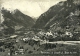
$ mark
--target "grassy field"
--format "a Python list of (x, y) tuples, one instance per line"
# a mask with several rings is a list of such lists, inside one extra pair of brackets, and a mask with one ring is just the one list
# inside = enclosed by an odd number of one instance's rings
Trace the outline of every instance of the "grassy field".
[[(44, 50), (46, 49), (42, 48), (42, 50), (41, 49), (39, 50), (36, 49), (41, 47), (36, 46), (38, 45), (31, 46), (27, 44), (23, 44), (25, 49), (29, 49), (26, 51), (25, 52), (23, 55), (20, 54), (16, 55), (11, 55), (13, 56), (80, 56), (80, 44), (78, 45), (65, 45), (61, 46), (63, 45), (59, 45), (55, 48), (49, 49)], [(72, 53), (66, 54), (62, 53), (64, 54), (59, 53), (53, 54), (55, 53), (51, 54), (45, 53), (41, 53), (41, 51), (43, 52), (50, 52), (48, 53), (55, 52), (66, 52), (64, 51), (69, 52), (75, 52), (77, 53)], [(5, 52), (0, 52), (0, 56), (9, 56), (7, 51)], [(34, 51), (31, 53), (27, 53), (30, 51)], [(35, 51), (34, 49), (35, 46)]]

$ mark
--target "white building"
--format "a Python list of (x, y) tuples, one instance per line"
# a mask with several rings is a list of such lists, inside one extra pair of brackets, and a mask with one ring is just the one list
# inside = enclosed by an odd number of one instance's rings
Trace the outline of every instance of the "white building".
[(49, 36), (52, 35), (52, 36), (54, 35), (50, 32), (52, 31), (48, 32), (45, 34)]
[(74, 35), (70, 32), (66, 31), (65, 34), (66, 35), (72, 37)]

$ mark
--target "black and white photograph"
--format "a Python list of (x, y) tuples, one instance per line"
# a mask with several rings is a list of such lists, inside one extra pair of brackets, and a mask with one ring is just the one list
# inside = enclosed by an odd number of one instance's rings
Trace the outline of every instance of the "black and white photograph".
[(80, 56), (80, 0), (0, 0), (0, 56)]

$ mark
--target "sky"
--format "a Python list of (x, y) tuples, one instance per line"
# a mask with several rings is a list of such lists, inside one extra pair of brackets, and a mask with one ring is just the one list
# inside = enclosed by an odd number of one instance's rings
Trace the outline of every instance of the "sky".
[(52, 6), (56, 4), (61, 1), (66, 1), (64, 0), (1, 0), (1, 6), (11, 11), (16, 10), (14, 9), (18, 9), (23, 13), (32, 17), (38, 17), (43, 13), (46, 11)]

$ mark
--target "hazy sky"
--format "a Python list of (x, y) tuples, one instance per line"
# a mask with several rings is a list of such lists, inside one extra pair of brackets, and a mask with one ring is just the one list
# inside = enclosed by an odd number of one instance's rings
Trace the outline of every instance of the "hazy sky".
[(1, 0), (2, 6), (3, 7), (11, 11), (15, 10), (13, 9), (18, 9), (25, 14), (30, 16), (37, 17), (39, 16), (46, 11), (52, 6), (61, 1), (66, 1), (64, 0)]

